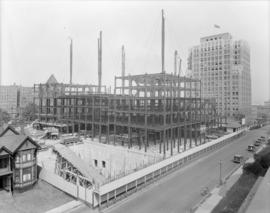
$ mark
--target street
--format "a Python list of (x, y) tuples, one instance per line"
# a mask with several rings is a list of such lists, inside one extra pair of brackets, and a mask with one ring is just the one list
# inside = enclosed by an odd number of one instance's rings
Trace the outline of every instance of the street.
[[(269, 126), (260, 129), (249, 131), (247, 134), (222, 148), (200, 159), (193, 162), (180, 170), (173, 173), (151, 185), (147, 189), (137, 193), (120, 202), (115, 204), (115, 205), (103, 210), (103, 212), (110, 213), (127, 213), (125, 212), (134, 213), (148, 213), (152, 212), (159, 213), (168, 212), (172, 213), (187, 212), (200, 200), (201, 196), (200, 192), (205, 187), (212, 188), (219, 183), (219, 162), (222, 161), (222, 176), (225, 176), (238, 165), (232, 162), (234, 154), (242, 154), (245, 158), (253, 155), (246, 150), (248, 145), (253, 143), (256, 139), (262, 135), (266, 135), (267, 130)], [(80, 213), (89, 212), (86, 206), (75, 211)]]

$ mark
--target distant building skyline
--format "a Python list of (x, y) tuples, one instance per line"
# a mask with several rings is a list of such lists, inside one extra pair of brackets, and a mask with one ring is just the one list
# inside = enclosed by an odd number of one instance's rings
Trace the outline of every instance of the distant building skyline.
[(8, 112), (12, 117), (16, 117), (16, 116), (21, 114), (22, 109), (28, 105), (26, 104), (33, 103), (34, 94), (33, 89), (33, 87), (25, 87), (17, 85), (7, 85), (9, 86), (4, 85), (0, 85), (0, 109), (2, 109)]
[(200, 44), (191, 48), (188, 60), (188, 68), (191, 72), (191, 76), (197, 79), (200, 79), (202, 83), (202, 98), (215, 98), (216, 100), (218, 113), (231, 117), (241, 114), (245, 115), (246, 117), (250, 114), (251, 106), (251, 88), (250, 65), (250, 50), (247, 42), (243, 40), (235, 40), (230, 33), (224, 33), (220, 34), (215, 34), (200, 38)]

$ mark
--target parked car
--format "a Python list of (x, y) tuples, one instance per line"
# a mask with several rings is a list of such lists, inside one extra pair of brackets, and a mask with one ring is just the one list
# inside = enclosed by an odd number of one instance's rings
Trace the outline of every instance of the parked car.
[(248, 146), (247, 150), (251, 152), (254, 152), (256, 148), (255, 147), (254, 145), (248, 145)]
[(233, 162), (238, 163), (244, 162), (243, 161), (244, 159), (242, 155), (238, 154), (236, 154), (235, 156), (234, 154), (233, 161)]
[(260, 146), (261, 145), (261, 141), (260, 140), (256, 140), (254, 143), (254, 146)]
[(262, 142), (265, 142), (266, 140), (265, 136), (261, 136), (260, 139)]

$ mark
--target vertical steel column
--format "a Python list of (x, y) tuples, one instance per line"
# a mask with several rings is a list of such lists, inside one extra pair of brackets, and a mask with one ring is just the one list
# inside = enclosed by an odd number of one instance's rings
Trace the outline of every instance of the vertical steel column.
[(189, 111), (190, 117), (190, 127), (189, 131), (190, 143), (190, 148), (192, 148), (192, 133), (193, 127), (192, 112), (193, 99), (192, 94), (192, 82), (190, 79), (190, 91), (189, 89), (190, 93), (190, 98), (189, 102), (190, 100), (190, 105), (189, 105), (190, 107)]
[(180, 152), (181, 138), (181, 125), (180, 127), (181, 121), (181, 109), (182, 111), (181, 106), (182, 101), (181, 98), (181, 82), (180, 75), (178, 75), (178, 89), (179, 87), (178, 92), (178, 114), (177, 112), (178, 116), (178, 136), (177, 147), (178, 145), (177, 149), (178, 153)]
[(198, 103), (197, 94), (197, 82), (195, 82), (195, 95), (194, 93), (195, 97), (194, 96), (195, 100), (194, 102), (195, 106), (195, 110), (194, 108), (195, 112), (195, 116), (194, 120), (195, 120), (194, 132), (195, 142), (195, 146), (199, 145), (197, 143), (197, 136), (198, 124), (197, 122), (198, 118), (197, 120), (198, 109), (198, 105), (197, 101)]
[(186, 103), (187, 105), (186, 100), (186, 78), (184, 78), (184, 151), (186, 151), (187, 135), (187, 128), (186, 119), (187, 121), (186, 116), (186, 112), (187, 110)]
[(175, 50), (174, 55), (174, 74), (176, 77), (177, 73), (177, 54), (178, 56), (177, 50)]
[(171, 154), (172, 157), (173, 153), (173, 130), (172, 125), (173, 127), (173, 78), (171, 78), (170, 81), (170, 106), (171, 104), (170, 109), (170, 134), (171, 134), (170, 137)]
[(161, 31), (162, 41), (161, 41), (162, 43), (161, 47), (162, 63), (162, 73), (165, 73), (165, 52), (164, 54), (165, 46), (165, 23), (164, 12), (162, 9), (162, 27)]
[(114, 126), (113, 124), (114, 130), (114, 134), (113, 141), (115, 146), (116, 134), (116, 115), (117, 117), (116, 108), (116, 93), (117, 79), (115, 76), (114, 83), (114, 94), (113, 103), (113, 107), (114, 113), (113, 111), (114, 117)]
[(70, 41), (70, 84), (72, 84), (72, 75), (73, 61), (73, 42), (72, 38), (69, 37)]
[(106, 131), (107, 129), (106, 136), (106, 142), (108, 145), (109, 141), (110, 126), (109, 115), (110, 117), (110, 111), (109, 107), (110, 109), (110, 105), (111, 97), (109, 93), (108, 95), (107, 104), (106, 113), (107, 111), (106, 118), (107, 126)]
[(145, 152), (147, 152), (148, 137), (148, 133), (147, 126), (148, 125), (147, 118), (148, 114), (147, 116), (147, 88), (146, 77), (144, 80), (144, 130), (145, 138), (144, 140)]
[(101, 139), (102, 127), (101, 123), (102, 121), (102, 117), (101, 116), (103, 108), (102, 105), (102, 97), (100, 94), (98, 98), (99, 98), (99, 107), (98, 105), (99, 113), (99, 122), (98, 120), (99, 124), (98, 122), (99, 130), (99, 140), (101, 143)]
[(92, 119), (92, 135), (91, 133), (92, 137), (92, 142), (93, 140), (95, 135), (93, 134), (95, 133), (94, 128), (95, 128), (94, 125), (95, 114), (94, 111), (94, 93), (92, 96), (92, 117), (91, 115)]
[(163, 98), (163, 105), (164, 103), (163, 108), (163, 149), (164, 159), (166, 155), (166, 84), (165, 73), (163, 76), (163, 81), (164, 85), (163, 86), (164, 90), (163, 93), (164, 91)]
[(124, 95), (124, 92), (125, 88), (124, 90), (125, 84), (125, 49), (123, 44), (122, 47), (122, 95)]
[[(130, 77), (129, 80), (129, 97), (127, 99), (128, 103), (129, 101), (128, 105), (129, 109), (128, 110), (128, 148), (132, 147), (131, 146), (131, 142), (132, 144), (131, 139), (132, 135), (131, 134), (131, 104), (132, 92), (131, 85), (132, 87), (131, 82), (132, 84)], [(122, 82), (122, 89), (124, 85), (123, 82), (122, 80)], [(123, 75), (123, 73), (121, 74)], [(123, 78), (123, 76), (121, 77)]]
[(102, 31), (100, 31), (98, 41), (98, 93), (101, 93), (102, 76)]
[(202, 118), (202, 103), (201, 88), (201, 80), (199, 81), (200, 85), (199, 83), (200, 87), (200, 104), (199, 102), (200, 106), (200, 127), (199, 134), (200, 146), (202, 143), (201, 132)]

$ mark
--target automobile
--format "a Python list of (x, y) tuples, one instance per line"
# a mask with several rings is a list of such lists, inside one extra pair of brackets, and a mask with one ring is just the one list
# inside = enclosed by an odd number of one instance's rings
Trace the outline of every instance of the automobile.
[(265, 140), (266, 142), (266, 140), (265, 136), (261, 136), (260, 139), (260, 140), (264, 142)]
[(236, 154), (235, 156), (234, 154), (233, 161), (233, 162), (237, 163), (241, 163), (244, 159), (242, 155), (238, 154)]
[(254, 145), (248, 145), (248, 146), (247, 150), (251, 152), (254, 152), (256, 148), (255, 147)]
[(260, 146), (261, 145), (261, 141), (260, 140), (256, 140), (254, 143), (254, 146)]

